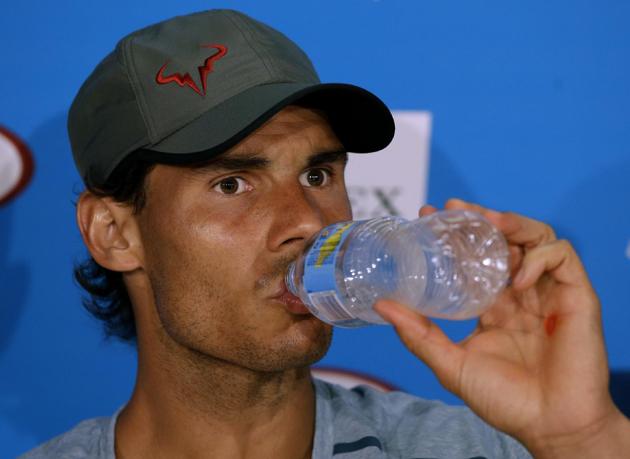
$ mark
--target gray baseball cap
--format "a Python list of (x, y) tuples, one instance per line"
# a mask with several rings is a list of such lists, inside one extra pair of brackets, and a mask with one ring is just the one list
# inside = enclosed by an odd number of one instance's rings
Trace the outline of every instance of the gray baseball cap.
[(176, 164), (197, 162), (212, 158), (236, 144), (287, 105), (296, 104), (323, 110), (336, 134), (348, 151), (360, 153), (376, 151), (387, 146), (394, 135), (394, 123), (390, 112), (383, 102), (370, 92), (353, 85), (332, 83), (322, 84), (310, 60), (298, 46), (278, 31), (237, 11), (229, 10), (210, 10), (164, 21), (139, 30), (123, 38), (116, 47), (94, 70), (81, 87), (69, 110), (68, 129), (75, 163), (86, 185), (99, 189), (127, 156), (138, 151), (155, 162)]

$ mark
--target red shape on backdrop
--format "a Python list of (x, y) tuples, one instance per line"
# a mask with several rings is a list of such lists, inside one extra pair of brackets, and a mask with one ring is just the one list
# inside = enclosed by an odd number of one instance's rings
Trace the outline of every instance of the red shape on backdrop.
[(206, 93), (207, 75), (213, 71), (213, 63), (221, 58), (227, 53), (227, 48), (223, 45), (214, 44), (210, 45), (200, 45), (204, 48), (213, 48), (217, 50), (217, 52), (206, 59), (203, 65), (198, 67), (198, 70), (202, 87), (201, 91), (189, 73), (181, 74), (176, 72), (176, 73), (169, 75), (164, 75), (164, 71), (169, 63), (168, 61), (160, 68), (156, 76), (156, 82), (159, 84), (166, 84), (174, 82), (181, 87), (188, 86), (201, 96), (205, 96)]
[(29, 183), (33, 175), (34, 167), (34, 162), (32, 154), (25, 142), (21, 140), (18, 136), (0, 125), (0, 136), (10, 143), (13, 147), (17, 155), (11, 157), (10, 152), (6, 152), (0, 149), (0, 156), (8, 155), (3, 159), (9, 158), (8, 161), (20, 161), (21, 171), (19, 178), (12, 183), (7, 191), (0, 194), (0, 205), (6, 204), (24, 190)]

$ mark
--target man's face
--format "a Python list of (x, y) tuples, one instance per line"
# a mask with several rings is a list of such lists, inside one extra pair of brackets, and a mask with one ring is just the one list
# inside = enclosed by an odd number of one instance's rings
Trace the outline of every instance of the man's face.
[(343, 147), (323, 117), (316, 112), (305, 108), (288, 107), (236, 146), (204, 167), (189, 168), (157, 165), (147, 177), (147, 204), (138, 218), (144, 252), (144, 269), (150, 282), (156, 314), (150, 325), (157, 334), (179, 346), (254, 370), (275, 371), (308, 365), (321, 358), (329, 347), (332, 328), (309, 314), (291, 313), (281, 296), (286, 292), (283, 279), (288, 265), (301, 251), (310, 237), (324, 226), (334, 222), (352, 219), (343, 176), (346, 156)]

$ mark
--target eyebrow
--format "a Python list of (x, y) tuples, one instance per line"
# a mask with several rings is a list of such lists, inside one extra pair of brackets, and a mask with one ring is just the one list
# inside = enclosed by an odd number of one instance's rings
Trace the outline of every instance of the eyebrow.
[(253, 154), (244, 154), (246, 155), (235, 156), (233, 157), (225, 155), (221, 155), (211, 159), (208, 161), (192, 167), (200, 171), (204, 171), (227, 170), (225, 171), (244, 169), (262, 169), (268, 167), (271, 162), (269, 159)]
[(314, 155), (310, 156), (307, 163), (308, 168), (315, 167), (321, 165), (330, 163), (341, 162), (345, 166), (348, 160), (348, 153), (345, 151), (331, 151), (327, 152), (321, 152)]
[[(271, 165), (272, 161), (255, 153), (248, 154), (240, 154), (238, 156), (221, 155), (204, 162), (190, 165), (188, 166), (196, 172), (201, 173), (221, 171), (250, 170), (259, 170), (267, 168)], [(344, 165), (348, 162), (348, 153), (345, 151), (324, 151), (309, 156), (307, 162), (307, 169), (325, 164), (340, 162)]]

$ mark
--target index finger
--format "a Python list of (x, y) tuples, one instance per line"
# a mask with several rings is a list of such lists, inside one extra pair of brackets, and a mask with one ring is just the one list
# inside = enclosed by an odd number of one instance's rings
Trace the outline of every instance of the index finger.
[(472, 210), (480, 213), (499, 229), (504, 235), (509, 244), (524, 246), (526, 248), (531, 248), (557, 240), (554, 230), (548, 225), (542, 222), (511, 212), (501, 212), (470, 203), (457, 199), (451, 199), (446, 203), (445, 208), (452, 209)]
[(551, 226), (542, 222), (511, 212), (500, 212), (489, 210), (484, 213), (484, 216), (500, 230), (505, 236), (508, 243), (520, 245), (526, 248), (533, 248), (556, 240), (557, 238), (555, 233)]

